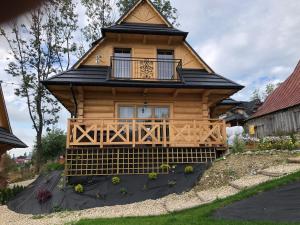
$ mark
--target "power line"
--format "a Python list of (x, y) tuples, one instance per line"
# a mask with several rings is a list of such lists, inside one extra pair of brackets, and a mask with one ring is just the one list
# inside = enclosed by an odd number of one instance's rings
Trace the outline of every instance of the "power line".
[(11, 82), (1, 81), (0, 79), (0, 83), (6, 84), (9, 85), (13, 85), (20, 86), (22, 85), (17, 83)]

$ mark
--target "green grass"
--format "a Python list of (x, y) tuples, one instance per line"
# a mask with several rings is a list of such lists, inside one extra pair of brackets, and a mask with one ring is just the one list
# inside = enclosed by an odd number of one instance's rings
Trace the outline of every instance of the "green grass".
[(229, 204), (249, 197), (261, 192), (265, 191), (296, 181), (300, 180), (300, 172), (288, 175), (288, 176), (265, 183), (258, 186), (241, 192), (233, 196), (221, 200), (217, 200), (212, 203), (194, 208), (175, 213), (160, 216), (142, 217), (131, 217), (108, 219), (87, 219), (81, 220), (75, 225), (144, 225), (273, 225), (277, 225), (300, 224), (300, 223), (293, 223), (265, 222), (267, 221), (260, 222), (256, 221), (250, 222), (241, 221), (219, 220), (215, 219), (211, 216), (216, 209), (220, 208)]

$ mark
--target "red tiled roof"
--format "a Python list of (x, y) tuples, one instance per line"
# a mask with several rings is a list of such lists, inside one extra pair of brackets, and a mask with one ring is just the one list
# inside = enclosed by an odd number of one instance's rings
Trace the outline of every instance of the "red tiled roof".
[(253, 116), (252, 118), (258, 117), (277, 111), (290, 107), (300, 104), (300, 61), (299, 61), (293, 73), (277, 88), (268, 96), (264, 103)]

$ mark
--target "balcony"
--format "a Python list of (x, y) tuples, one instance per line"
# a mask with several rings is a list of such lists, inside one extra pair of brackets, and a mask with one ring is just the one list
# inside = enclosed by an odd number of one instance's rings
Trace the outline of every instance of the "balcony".
[(167, 59), (145, 58), (121, 57), (111, 57), (111, 68), (110, 79), (132, 80), (161, 81), (171, 81), (180, 82), (181, 80), (180, 74), (179, 72), (182, 67), (182, 61), (179, 59)]
[(101, 147), (108, 146), (128, 146), (132, 147), (141, 146), (182, 147), (197, 147), (201, 146), (226, 147), (226, 127), (224, 121), (218, 120), (209, 120), (205, 121), (199, 120), (189, 120), (149, 118), (145, 119), (138, 118), (126, 119), (105, 119), (89, 118), (77, 119), (69, 119), (68, 126), (67, 147), (90, 146), (97, 146)]

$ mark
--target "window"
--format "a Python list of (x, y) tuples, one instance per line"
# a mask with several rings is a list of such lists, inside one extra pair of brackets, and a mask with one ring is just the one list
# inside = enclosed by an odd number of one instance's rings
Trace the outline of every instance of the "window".
[(158, 79), (165, 80), (169, 80), (174, 78), (174, 63), (173, 58), (174, 60), (174, 52), (171, 50), (158, 50), (157, 53), (157, 58), (158, 62), (157, 65), (158, 75)]
[(114, 65), (113, 69), (114, 71), (114, 77), (119, 78), (130, 78), (131, 76), (131, 49), (125, 49), (117, 48), (115, 49), (114, 50)]
[(123, 105), (118, 107), (118, 114), (119, 118), (159, 118), (161, 119), (170, 117), (170, 111), (168, 106), (162, 106), (146, 105), (148, 106), (140, 105), (129, 105), (127, 106)]

